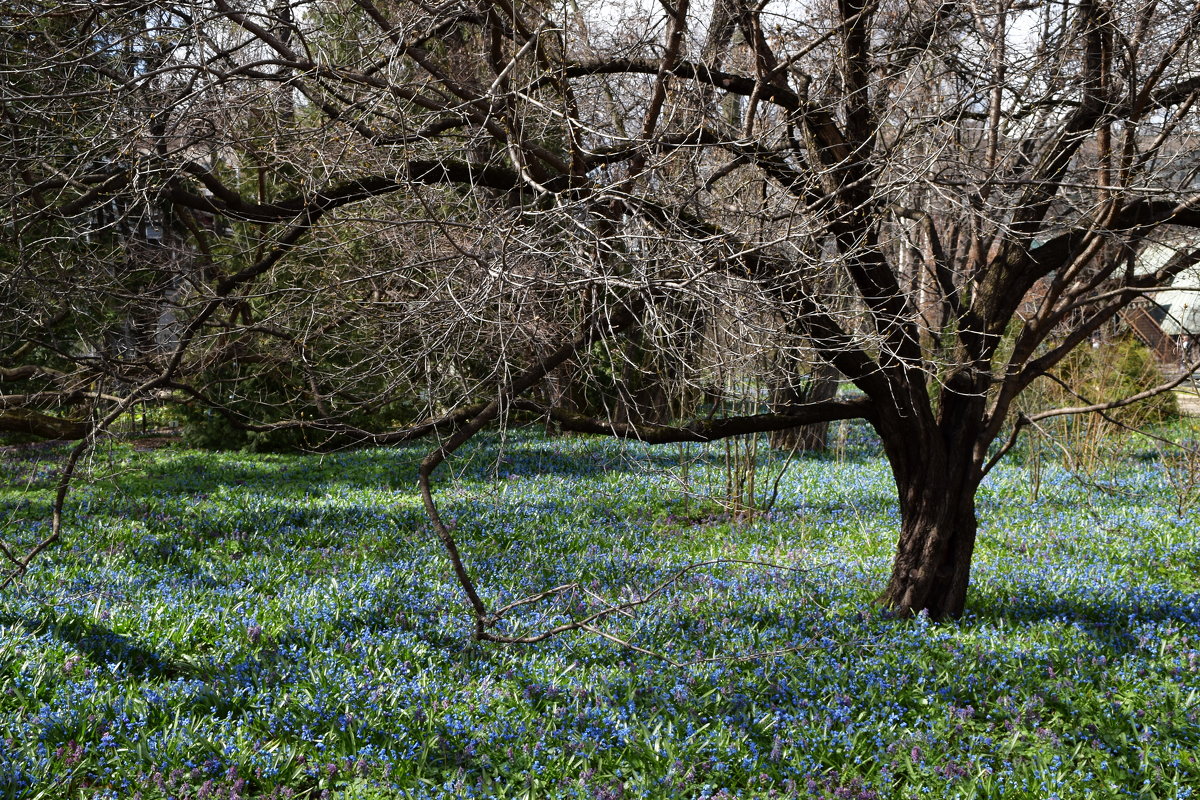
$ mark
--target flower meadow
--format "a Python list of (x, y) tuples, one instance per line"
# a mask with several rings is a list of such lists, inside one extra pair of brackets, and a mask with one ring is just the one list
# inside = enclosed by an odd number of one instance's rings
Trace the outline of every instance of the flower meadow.
[[(1036, 501), (1020, 456), (994, 471), (979, 494), (980, 533), (969, 614), (955, 623), (892, 619), (872, 602), (886, 577), (899, 522), (889, 472), (870, 437), (858, 430), (843, 458), (764, 458), (757, 478), (775, 494), (769, 510), (746, 520), (721, 509), (721, 446), (644, 447), (610, 441), (525, 434), (484, 436), (438, 473), (438, 499), (487, 601), (494, 607), (566, 582), (580, 588), (523, 609), (504, 623), (508, 632), (536, 632), (609, 602), (641, 598), (688, 563), (738, 558), (777, 566), (721, 563), (687, 573), (638, 610), (608, 619), (600, 630), (639, 649), (584, 631), (529, 647), (472, 643), (463, 599), (422, 511), (414, 480), (423, 446), (300, 456), (213, 453), (112, 443), (99, 449), (70, 502), (65, 543), (45, 553), (0, 605), (0, 797), (231, 800), (238, 798), (879, 798), (1188, 798), (1200, 791), (1200, 516), (1177, 503), (1159, 457), (1134, 445), (1091, 480), (1050, 465), (1041, 469)], [(26, 545), (45, 535), (58, 449), (29, 448), (0, 455), (0, 524), (5, 541)]]

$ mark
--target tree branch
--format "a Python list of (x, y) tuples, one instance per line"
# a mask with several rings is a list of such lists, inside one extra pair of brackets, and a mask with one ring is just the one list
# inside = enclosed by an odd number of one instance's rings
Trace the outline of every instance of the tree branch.
[(875, 414), (874, 404), (868, 397), (846, 400), (834, 400), (796, 407), (786, 414), (762, 414), (697, 420), (681, 425), (663, 425), (639, 423), (622, 423), (590, 417), (561, 408), (549, 408), (530, 402), (519, 402), (517, 407), (542, 414), (559, 424), (562, 430), (636, 440), (649, 444), (684, 442), (711, 442), (735, 436), (783, 430), (815, 423), (851, 419), (873, 419)]

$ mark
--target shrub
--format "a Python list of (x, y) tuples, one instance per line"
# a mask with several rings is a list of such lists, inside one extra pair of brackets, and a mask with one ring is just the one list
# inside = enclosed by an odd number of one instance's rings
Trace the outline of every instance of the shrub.
[[(1055, 374), (1071, 391), (1049, 378), (1040, 378), (1024, 397), (1024, 409), (1027, 413), (1052, 408), (1118, 401), (1163, 383), (1165, 379), (1153, 356), (1145, 346), (1129, 334), (1095, 347), (1078, 348), (1065, 358)], [(1174, 395), (1167, 391), (1145, 401), (1109, 411), (1106, 415), (1120, 424), (1135, 427), (1163, 422), (1178, 416), (1178, 408)], [(1069, 423), (1075, 428), (1097, 425), (1112, 428), (1114, 424), (1097, 415), (1080, 416)]]

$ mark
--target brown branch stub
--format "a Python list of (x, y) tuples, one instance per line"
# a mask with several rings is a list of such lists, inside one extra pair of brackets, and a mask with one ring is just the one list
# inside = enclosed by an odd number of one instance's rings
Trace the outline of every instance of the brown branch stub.
[(37, 378), (47, 378), (58, 380), (66, 377), (65, 373), (49, 367), (38, 365), (22, 365), (15, 367), (0, 367), (0, 383), (22, 381)]
[(89, 422), (48, 415), (30, 408), (11, 408), (0, 410), (0, 432), (4, 432), (28, 435), (51, 440), (79, 440), (86, 436), (90, 428)]

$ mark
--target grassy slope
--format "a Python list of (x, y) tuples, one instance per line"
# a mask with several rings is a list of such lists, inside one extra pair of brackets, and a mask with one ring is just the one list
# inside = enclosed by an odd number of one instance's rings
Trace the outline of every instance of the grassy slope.
[[(721, 489), (719, 447), (680, 474), (678, 448), (643, 449), (581, 439), (482, 441), (452, 481), (443, 474), (441, 499), (488, 599), (496, 604), (573, 579), (607, 598), (642, 593), (685, 562), (714, 557), (757, 558), (804, 569), (800, 572), (725, 565), (694, 574), (633, 618), (614, 621), (607, 630), (692, 665), (678, 669), (591, 635), (569, 635), (530, 649), (470, 644), (459, 595), (413, 491), (417, 450), (364, 451), (321, 457), (218, 455), (165, 449), (141, 454), (121, 445), (96, 457), (93, 482), (76, 495), (68, 542), (42, 559), (0, 610), (0, 797), (186, 798), (321, 795), (359, 797), (812, 797), (1187, 797), (1200, 778), (1200, 517), (1176, 514), (1156, 460), (1127, 460), (1095, 490), (1059, 470), (1046, 469), (1036, 504), (1020, 466), (999, 469), (981, 494), (981, 537), (969, 616), (957, 625), (885, 619), (870, 602), (885, 576), (897, 522), (888, 470), (865, 442), (842, 463), (801, 459), (785, 474), (773, 512), (752, 524), (732, 525), (712, 501), (679, 492), (683, 482), (700, 495)], [(50, 454), (37, 451), (1, 462), (11, 488), (0, 495), (0, 525), (7, 540), (31, 541), (44, 531)], [(596, 602), (584, 592), (532, 610), (513, 624), (539, 629)], [(775, 649), (791, 652), (753, 660), (703, 660)]]

